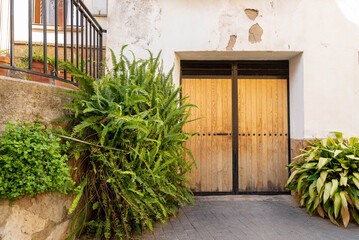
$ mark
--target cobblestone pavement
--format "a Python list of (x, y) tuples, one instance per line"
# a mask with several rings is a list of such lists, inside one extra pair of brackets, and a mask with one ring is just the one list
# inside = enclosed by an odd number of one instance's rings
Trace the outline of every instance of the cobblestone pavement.
[(259, 239), (280, 240), (322, 240), (320, 239), (330, 240), (359, 239), (359, 226), (351, 222), (346, 229), (334, 225), (327, 219), (323, 219), (317, 216), (310, 217), (303, 208), (297, 208), (291, 196), (287, 195), (265, 196), (242, 196), (215, 196), (195, 197), (196, 206), (191, 206), (181, 209), (179, 215), (170, 219), (167, 224), (162, 226), (159, 224), (155, 226), (154, 232), (145, 233), (141, 240), (218, 240), (255, 240)]

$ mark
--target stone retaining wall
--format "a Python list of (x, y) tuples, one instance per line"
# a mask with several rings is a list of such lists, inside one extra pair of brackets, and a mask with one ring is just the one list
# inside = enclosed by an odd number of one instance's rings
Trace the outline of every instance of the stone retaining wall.
[[(45, 194), (39, 194), (32, 197), (24, 197), (18, 198), (10, 207), (10, 202), (4, 199), (0, 199), (0, 240), (64, 240), (68, 235), (72, 216), (68, 216), (68, 211), (74, 197), (73, 195), (66, 195), (55, 193), (49, 193)], [(49, 124), (52, 119), (60, 117), (66, 113), (62, 108), (68, 101), (57, 96), (53, 93), (64, 90), (68, 90), (67, 88), (1, 76), (0, 77), (0, 132), (4, 131), (7, 121), (13, 121), (17, 120), (33, 122), (36, 118), (41, 119), (44, 123)]]
[(64, 240), (70, 233), (69, 229), (71, 222), (71, 215), (68, 215), (68, 211), (74, 198), (74, 195), (66, 195), (55, 193), (48, 193), (44, 194), (38, 194), (33, 197), (22, 197), (17, 199), (11, 206), (9, 200), (0, 199), (0, 239), (5, 240)]
[(4, 131), (7, 121), (11, 120), (12, 121), (18, 119), (22, 121), (33, 121), (37, 118), (41, 119), (44, 123), (48, 124), (52, 119), (60, 117), (66, 113), (62, 108), (68, 101), (53, 94), (56, 92), (65, 90), (69, 90), (69, 89), (53, 85), (45, 84), (24, 80), (17, 79), (8, 77), (0, 76), (0, 132)]

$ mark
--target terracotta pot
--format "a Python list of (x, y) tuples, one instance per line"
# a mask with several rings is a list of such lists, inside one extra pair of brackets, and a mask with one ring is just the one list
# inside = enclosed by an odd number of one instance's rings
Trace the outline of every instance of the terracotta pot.
[[(72, 89), (78, 89), (77, 87), (71, 84), (59, 81), (60, 80), (55, 80), (55, 85), (64, 87)], [(61, 69), (58, 75), (59, 78), (63, 78), (64, 80), (64, 71), (62, 70)], [(68, 71), (67, 73), (66, 80), (71, 81), (71, 75)]]
[[(10, 57), (4, 56), (0, 56), (0, 65), (10, 65)], [(7, 74), (8, 70), (6, 69), (0, 68), (0, 76), (7, 76)]]

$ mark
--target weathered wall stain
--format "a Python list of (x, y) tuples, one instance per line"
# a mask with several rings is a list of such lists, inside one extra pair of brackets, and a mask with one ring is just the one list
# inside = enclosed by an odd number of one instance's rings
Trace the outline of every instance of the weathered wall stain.
[(237, 35), (231, 35), (226, 48), (227, 51), (232, 51), (237, 39)]
[(257, 22), (256, 24), (252, 25), (250, 29), (249, 30), (249, 42), (254, 43), (260, 42), (262, 41), (261, 37), (263, 33), (263, 30)]
[(258, 15), (259, 11), (255, 9), (248, 9), (248, 8), (244, 10), (249, 19), (252, 19), (250, 20), (254, 21)]
[(274, 4), (272, 0), (270, 3), (270, 4), (272, 8), (274, 8)]

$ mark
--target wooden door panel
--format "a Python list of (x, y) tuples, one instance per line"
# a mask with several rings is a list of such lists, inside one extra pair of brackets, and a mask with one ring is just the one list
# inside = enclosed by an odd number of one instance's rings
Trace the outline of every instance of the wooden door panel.
[(288, 163), (288, 135), (287, 112), (287, 79), (238, 79), (238, 131), (239, 135), (238, 144), (238, 156), (239, 192), (276, 192), (285, 191), (285, 183), (287, 176), (287, 171), (285, 167)]
[(197, 169), (193, 167), (191, 177), (192, 175), (193, 190), (197, 192), (227, 192), (232, 191), (232, 135), (214, 135), (214, 133), (232, 133), (232, 115), (231, 92), (231, 79), (182, 79), (183, 86), (182, 91), (183, 96), (189, 96), (189, 102), (198, 106), (198, 108), (192, 108), (191, 115), (191, 119), (202, 118), (196, 121), (185, 124), (184, 131), (189, 132), (195, 131), (199, 133), (184, 144), (185, 146), (192, 150), (193, 155), (197, 165)]

